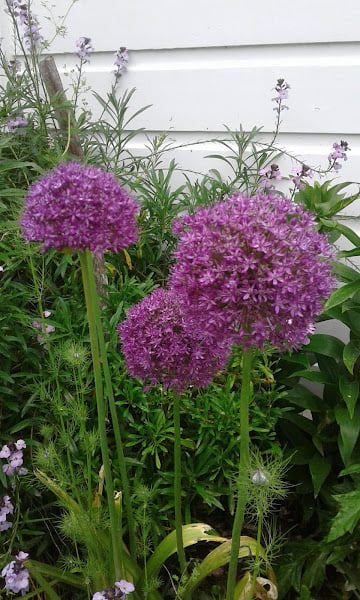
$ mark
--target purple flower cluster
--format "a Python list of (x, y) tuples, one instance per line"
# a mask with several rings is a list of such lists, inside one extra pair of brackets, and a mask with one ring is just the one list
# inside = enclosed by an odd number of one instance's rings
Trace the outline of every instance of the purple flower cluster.
[(276, 108), (275, 106), (274, 110), (280, 111), (287, 109), (288, 111), (289, 107), (283, 104), (283, 100), (288, 99), (289, 95), (288, 90), (290, 89), (290, 85), (282, 78), (279, 78), (275, 86), (276, 96), (271, 100), (276, 103)]
[(138, 206), (135, 200), (121, 187), (113, 175), (96, 167), (84, 165), (76, 162), (69, 162), (54, 169), (30, 186), (25, 201), (25, 208), (20, 221), (25, 238), (29, 241), (37, 241), (42, 242), (41, 250), (51, 248), (62, 250), (83, 251), (87, 248), (98, 254), (108, 251), (118, 252), (137, 241), (137, 227), (136, 218)]
[(313, 173), (311, 169), (307, 165), (303, 164), (292, 168), (292, 174), (291, 179), (294, 184), (296, 189), (301, 190), (305, 188), (305, 184), (303, 180), (305, 178), (309, 178), (313, 177)]
[(9, 133), (13, 134), (18, 133), (23, 133), (23, 128), (27, 126), (28, 125), (28, 121), (25, 117), (21, 116), (18, 116), (13, 119), (10, 120), (5, 124), (3, 129), (5, 133)]
[(330, 153), (328, 157), (329, 163), (329, 170), (339, 171), (343, 167), (339, 160), (347, 161), (348, 157), (346, 153), (351, 150), (348, 145), (346, 141), (341, 140), (339, 145), (336, 141), (333, 145), (333, 149), (331, 153)]
[(5, 588), (10, 591), (17, 594), (20, 593), (23, 595), (29, 591), (29, 573), (24, 565), (24, 561), (28, 558), (28, 553), (20, 552), (15, 558), (17, 559), (12, 561), (2, 569), (1, 574), (4, 579), (5, 577)]
[(75, 44), (76, 48), (76, 53), (83, 63), (89, 62), (89, 57), (90, 53), (93, 49), (91, 38), (83, 36), (77, 40)]
[(245, 348), (262, 348), (267, 342), (280, 350), (296, 348), (308, 341), (308, 334), (313, 331), (314, 321), (321, 311), (324, 299), (328, 297), (335, 285), (331, 265), (333, 254), (326, 237), (316, 231), (315, 220), (311, 214), (289, 200), (272, 194), (260, 195), (252, 197), (238, 195), (209, 207), (200, 208), (194, 215), (187, 216), (175, 225), (175, 231), (180, 237), (178, 248), (174, 254), (176, 261), (170, 277), (170, 288), (185, 300), (188, 317), (202, 335), (210, 334), (214, 340), (226, 339)]
[(0, 532), (6, 531), (8, 529), (12, 527), (12, 522), (8, 521), (7, 518), (8, 515), (12, 515), (14, 511), (14, 507), (8, 495), (6, 495), (0, 498)]
[(29, 8), (29, 4), (27, 1), (23, 2), (16, 0), (7, 0), (7, 5), (9, 13), (20, 28), (22, 28), (22, 34), (25, 45), (29, 48), (35, 49), (39, 41), (41, 41), (42, 37), (40, 33), (40, 27), (37, 18), (32, 13)]
[[(47, 343), (49, 335), (55, 331), (55, 326), (51, 325), (47, 325), (44, 323), (36, 320), (32, 322), (32, 326), (37, 329), (42, 330), (40, 331), (42, 332), (37, 335), (37, 341), (46, 348), (47, 348)], [(43, 314), (44, 317), (47, 318), (51, 315), (51, 311), (46, 310)]]
[(260, 179), (258, 185), (258, 190), (266, 190), (268, 191), (276, 189), (273, 183), (274, 180), (278, 181), (282, 179), (282, 176), (278, 165), (274, 163), (259, 170)]
[(92, 600), (113, 600), (117, 598), (121, 600), (125, 600), (126, 595), (129, 594), (135, 590), (134, 585), (130, 582), (125, 581), (127, 580), (121, 580), (117, 582), (116, 581), (114, 587), (110, 588), (107, 588), (101, 592), (97, 592), (93, 595)]
[(115, 56), (114, 64), (116, 68), (114, 72), (115, 74), (116, 82), (118, 81), (123, 74), (127, 69), (127, 67), (129, 60), (128, 52), (126, 48), (124, 47), (120, 47), (117, 51), (114, 56)]
[(118, 330), (122, 343), (122, 347), (128, 369), (131, 376), (136, 377), (150, 385), (163, 384), (165, 389), (170, 387), (180, 392), (192, 385), (201, 387), (208, 385), (217, 372), (224, 368), (230, 352), (229, 344), (221, 343), (215, 344), (209, 335), (193, 327), (186, 314), (181, 295), (170, 291), (158, 288), (130, 309), (126, 320), (118, 326)]
[(8, 476), (14, 476), (15, 474), (22, 475), (27, 474), (27, 469), (22, 467), (23, 463), (23, 454), (22, 450), (26, 447), (26, 443), (21, 439), (14, 442), (10, 442), (6, 445), (3, 446), (0, 452), (0, 459), (6, 459), (6, 463), (2, 465), (2, 471)]

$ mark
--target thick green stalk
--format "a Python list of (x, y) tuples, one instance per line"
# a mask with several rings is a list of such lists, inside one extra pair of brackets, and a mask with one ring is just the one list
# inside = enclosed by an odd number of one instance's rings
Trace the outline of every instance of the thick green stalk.
[(174, 430), (174, 497), (175, 519), (176, 538), (177, 546), (177, 552), (180, 564), (181, 574), (184, 575), (186, 568), (186, 560), (184, 548), (182, 529), (181, 491), (181, 436), (180, 413), (180, 397), (175, 393), (173, 397), (173, 408)]
[[(120, 426), (116, 408), (108, 359), (98, 299), (94, 307), (96, 327), (98, 338), (100, 357), (110, 411), (115, 439), (116, 448), (119, 465), (122, 487), (122, 491), (126, 513), (130, 547), (130, 552), (134, 560), (136, 560), (136, 551), (135, 520), (133, 514), (130, 489), (125, 460), (125, 456), (121, 434)], [(92, 256), (87, 250), (86, 255), (86, 262), (88, 271), (93, 274), (93, 267)], [(91, 285), (93, 294), (97, 299), (96, 285), (94, 276), (92, 275)]]
[(238, 561), (238, 556), (240, 545), (240, 540), (248, 494), (249, 459), (250, 455), (249, 418), (249, 407), (252, 393), (251, 388), (251, 373), (252, 367), (253, 351), (250, 349), (243, 352), (242, 385), (240, 399), (240, 453), (237, 503), (232, 532), (232, 541), (227, 584), (227, 591), (226, 600), (233, 600)]
[(98, 305), (98, 298), (96, 293), (92, 263), (88, 256), (91, 253), (86, 249), (84, 253), (80, 253), (80, 259), (87, 312), (88, 317), (90, 341), (92, 356), (95, 384), (98, 419), (98, 424), (101, 450), (105, 476), (106, 490), (110, 520), (110, 527), (115, 575), (116, 579), (122, 576), (121, 570), (122, 558), (122, 540), (117, 537), (117, 517), (115, 508), (113, 483), (110, 458), (108, 448), (106, 430), (106, 411), (103, 388), (101, 361), (96, 323), (96, 313)]

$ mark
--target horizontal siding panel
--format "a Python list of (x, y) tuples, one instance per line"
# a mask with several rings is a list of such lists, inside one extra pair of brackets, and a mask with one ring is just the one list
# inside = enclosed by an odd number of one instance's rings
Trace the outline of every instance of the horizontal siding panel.
[[(221, 46), (353, 41), (359, 39), (360, 5), (359, 0), (303, 0), (295, 6), (288, 0), (277, 0), (273, 2), (258, 0), (251, 2), (246, 0), (186, 0), (179, 2), (172, 0), (133, 0), (129, 3), (110, 0), (76, 0), (67, 21), (68, 35), (64, 40), (56, 39), (56, 50), (61, 51), (71, 49), (71, 45), (81, 34), (92, 38), (97, 50), (113, 50), (123, 45), (133, 49)], [(64, 14), (69, 4), (66, 0), (57, 0), (53, 14)], [(38, 14), (45, 12), (39, 0), (35, 0), (34, 9)]]
[[(264, 126), (264, 131), (273, 131), (274, 114), (271, 98), (275, 93), (271, 90), (279, 77), (285, 78), (291, 84), (290, 97), (287, 103), (291, 110), (283, 112), (283, 131), (299, 133), (313, 132), (346, 135), (360, 133), (360, 119), (356, 118), (360, 93), (360, 77), (354, 76), (360, 67), (360, 44), (347, 44), (343, 47), (333, 48), (328, 54), (322, 45), (307, 48), (286, 46), (282, 50), (239, 48), (216, 52), (212, 50), (162, 51), (152, 53), (151, 58), (144, 53), (131, 52), (128, 72), (121, 80), (121, 87), (138, 89), (134, 99), (136, 109), (149, 103), (153, 106), (139, 118), (139, 126), (157, 130), (194, 131), (221, 130), (225, 124), (231, 128), (237, 128), (241, 122), (248, 129), (256, 124)], [(111, 87), (113, 54), (102, 52), (94, 55), (86, 68), (88, 81), (92, 88), (103, 93)], [(57, 56), (59, 67), (64, 72), (70, 69), (74, 58), (68, 55)], [(96, 111), (95, 104), (90, 100), (92, 110)]]

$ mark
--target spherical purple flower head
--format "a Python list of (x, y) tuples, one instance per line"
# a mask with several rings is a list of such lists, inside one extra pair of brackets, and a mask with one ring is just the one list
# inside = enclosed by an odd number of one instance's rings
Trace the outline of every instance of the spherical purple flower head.
[(307, 336), (313, 329), (314, 320), (321, 312), (324, 299), (328, 297), (335, 285), (331, 265), (333, 254), (326, 237), (315, 230), (315, 218), (299, 206), (284, 198), (270, 194), (251, 197), (237, 195), (210, 208), (201, 208), (193, 216), (187, 216), (175, 225), (174, 230), (180, 236), (179, 245), (173, 256), (177, 259), (170, 277), (170, 288), (184, 297), (195, 326), (216, 336), (229, 336), (232, 343), (240, 345), (244, 348), (262, 348), (267, 341), (280, 350), (295, 348), (308, 341)]
[(188, 386), (193, 385), (199, 387), (207, 386), (215, 375), (224, 368), (230, 352), (229, 345), (222, 344), (215, 346), (210, 337), (204, 336), (189, 326), (181, 299), (178, 294), (162, 289), (156, 289), (139, 303), (130, 309), (126, 320), (118, 326), (118, 330), (122, 343), (122, 348), (130, 375), (144, 381), (148, 385), (156, 385), (160, 383), (166, 388), (172, 388), (178, 392), (184, 391)]
[(139, 209), (136, 201), (120, 186), (113, 175), (95, 167), (69, 162), (54, 169), (30, 186), (25, 202), (25, 208), (20, 221), (26, 240), (42, 242), (41, 250), (53, 248), (59, 250), (69, 248), (75, 251), (83, 251), (87, 248), (98, 254), (108, 251), (118, 252), (135, 242), (137, 237), (136, 215)]

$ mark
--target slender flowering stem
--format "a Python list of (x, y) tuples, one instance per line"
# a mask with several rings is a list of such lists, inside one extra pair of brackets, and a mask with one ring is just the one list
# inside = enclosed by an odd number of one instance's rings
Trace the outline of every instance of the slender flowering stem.
[(233, 600), (240, 544), (240, 540), (248, 494), (248, 481), (250, 456), (249, 417), (249, 406), (252, 394), (251, 387), (251, 374), (253, 358), (253, 349), (248, 349), (243, 352), (242, 382), (240, 400), (240, 453), (237, 503), (232, 532), (232, 543), (228, 575), (226, 600)]
[(90, 340), (94, 372), (100, 443), (105, 476), (110, 522), (115, 578), (122, 576), (120, 572), (122, 547), (122, 540), (116, 535), (117, 529), (117, 518), (114, 499), (114, 491), (106, 431), (106, 413), (101, 366), (101, 361), (96, 323), (96, 315), (98, 308), (98, 300), (90, 251), (88, 249), (80, 253), (80, 260), (88, 319)]
[(174, 430), (174, 496), (175, 518), (175, 523), (177, 547), (177, 551), (182, 576), (185, 572), (186, 566), (186, 560), (183, 542), (182, 527), (181, 494), (181, 436), (180, 413), (180, 400), (179, 396), (176, 392), (173, 396), (173, 408)]
[[(115, 402), (107, 354), (104, 334), (100, 312), (98, 299), (95, 285), (96, 302), (94, 308), (94, 316), (99, 347), (100, 359), (104, 376), (107, 398), (109, 405), (113, 428), (121, 478), (125, 506), (127, 519), (131, 555), (135, 558), (136, 554), (136, 548), (135, 527), (132, 506), (130, 488), (126, 467), (123, 445), (118, 417)], [(91, 272), (93, 271), (92, 262), (92, 257), (90, 252), (85, 252), (87, 269)]]

